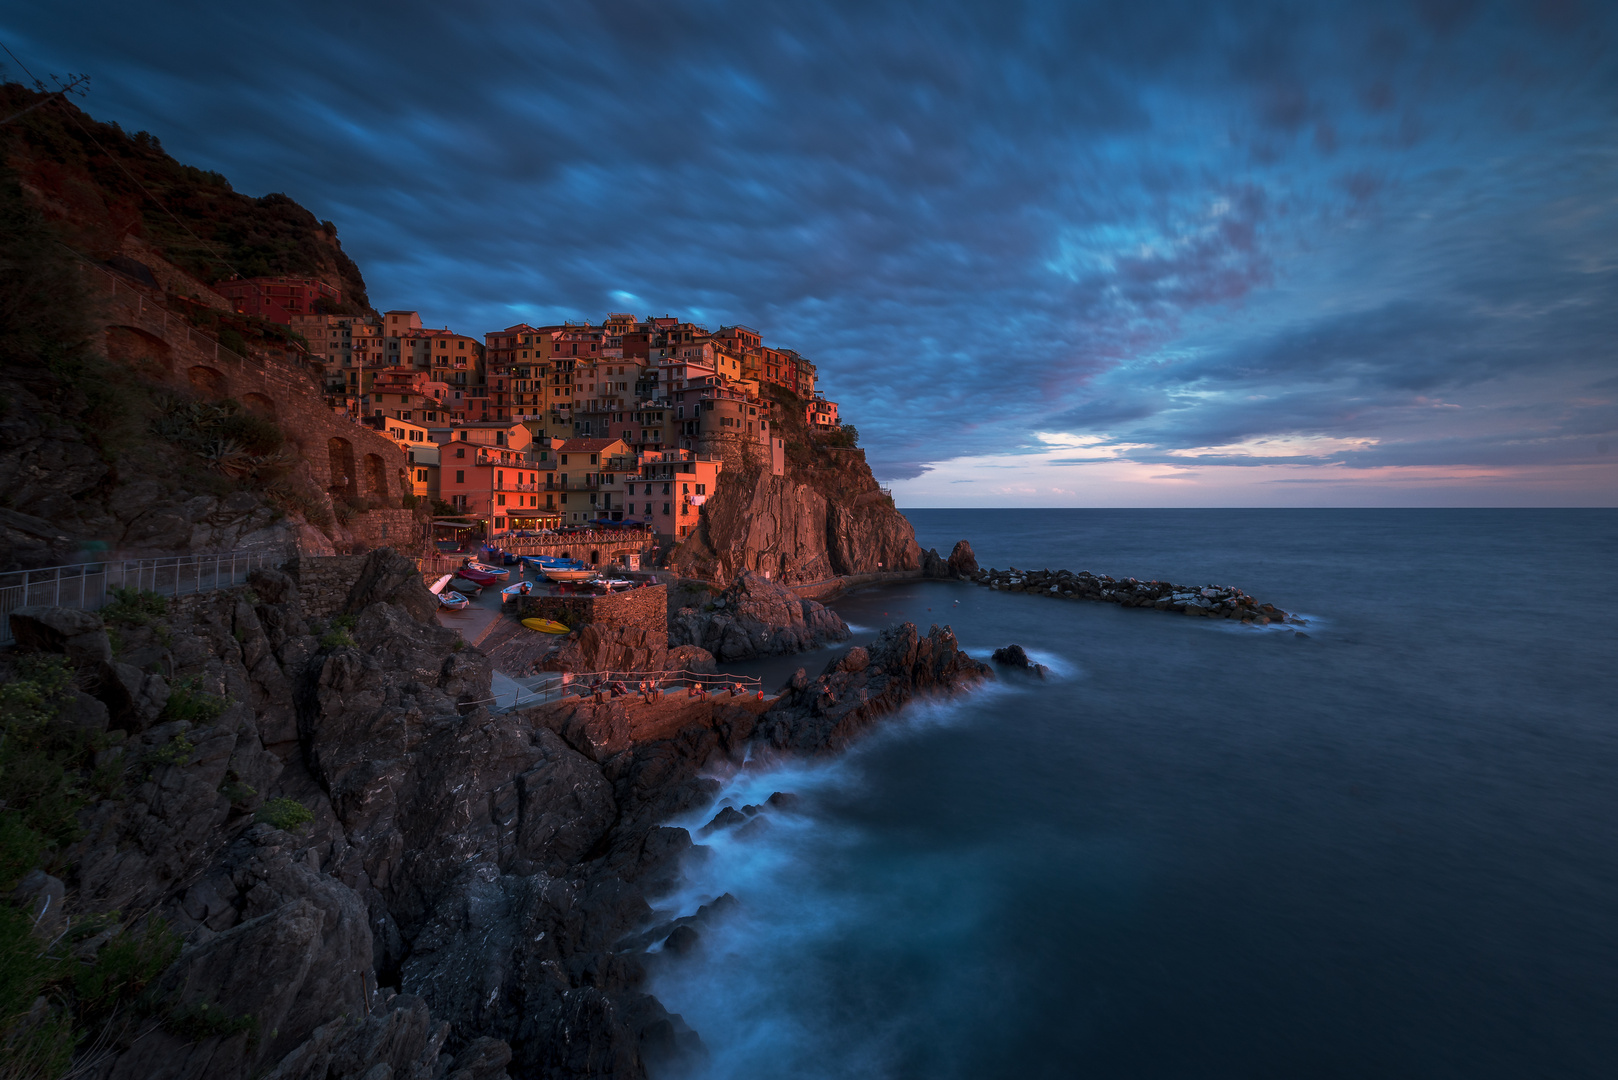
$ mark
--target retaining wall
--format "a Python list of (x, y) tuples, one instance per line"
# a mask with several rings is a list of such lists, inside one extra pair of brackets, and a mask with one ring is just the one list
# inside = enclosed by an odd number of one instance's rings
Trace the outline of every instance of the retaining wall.
[(575, 628), (591, 623), (611, 627), (628, 627), (648, 630), (667, 631), (667, 586), (655, 585), (606, 595), (544, 596), (533, 595), (519, 598), (521, 616), (561, 621)]

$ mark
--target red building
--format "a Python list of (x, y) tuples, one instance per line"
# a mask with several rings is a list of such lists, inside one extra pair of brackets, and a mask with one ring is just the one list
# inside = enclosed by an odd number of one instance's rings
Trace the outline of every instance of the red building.
[(319, 280), (287, 277), (259, 277), (234, 279), (214, 284), (213, 290), (230, 301), (236, 313), (262, 317), (288, 326), (293, 315), (320, 314), (319, 302), (323, 300), (332, 305), (341, 304), (341, 292)]

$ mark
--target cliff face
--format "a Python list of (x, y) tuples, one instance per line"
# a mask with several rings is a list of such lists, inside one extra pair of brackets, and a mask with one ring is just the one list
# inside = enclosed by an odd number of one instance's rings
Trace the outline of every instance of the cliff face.
[[(142, 260), (101, 269), (71, 250), (106, 224), (79, 205), (53, 208), (69, 215), (48, 221), (38, 190), (31, 195), (10, 167), (0, 167), (0, 571), (123, 555), (143, 557), (260, 548), (324, 553), (374, 542), (387, 524), (394, 544), (415, 528), (401, 508), (405, 459), (397, 444), (334, 415), (324, 402), (316, 372), (239, 319), (178, 298), (188, 277), (152, 250), (141, 247)], [(83, 200), (107, 195), (86, 178), (70, 187)], [(241, 326), (230, 350), (219, 345), (232, 318)], [(385, 508), (394, 516), (373, 522), (371, 511)], [(212, 319), (207, 334), (193, 325)], [(16, 146), (0, 142), (15, 161)]]
[(781, 477), (758, 468), (722, 473), (716, 494), (702, 507), (699, 528), (672, 553), (671, 566), (682, 575), (726, 586), (745, 572), (768, 573), (772, 581), (788, 584), (817, 582), (841, 575), (921, 568), (921, 553), (912, 527), (873, 478), (862, 452), (822, 450), (811, 462), (789, 464)]
[[(335, 228), (282, 193), (255, 198), (235, 192), (225, 176), (181, 164), (165, 152), (157, 138), (145, 132), (128, 134), (115, 124), (101, 124), (69, 103), (53, 103), (8, 126), (0, 143), (6, 161), (74, 248), (99, 259), (128, 258), (143, 263), (142, 253), (153, 253), (186, 276), (165, 282), (184, 293), (186, 280), (207, 284), (232, 276), (293, 275), (319, 279), (343, 291), (345, 309), (358, 314), (370, 307), (361, 271), (341, 248)], [(0, 111), (9, 114), (37, 101), (41, 95), (17, 84), (0, 85)], [(142, 195), (141, 186), (154, 194), (185, 226)]]

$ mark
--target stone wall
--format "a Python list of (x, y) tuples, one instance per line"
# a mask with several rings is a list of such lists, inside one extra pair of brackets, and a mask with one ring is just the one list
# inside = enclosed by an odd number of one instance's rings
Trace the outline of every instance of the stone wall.
[(347, 522), (346, 526), (355, 543), (370, 548), (389, 546), (408, 554), (418, 553), (426, 544), (426, 526), (417, 520), (413, 510), (396, 509), (392, 510), (375, 510), (356, 515)]
[(366, 559), (366, 555), (319, 556), (301, 555), (287, 562), (285, 569), (297, 582), (304, 612), (307, 616), (317, 618), (330, 618), (343, 607)]
[(411, 492), (405, 455), (395, 442), (327, 407), (317, 371), (287, 354), (243, 356), (223, 347), (141, 289), (98, 270), (86, 269), (85, 284), (100, 292), (102, 320), (109, 358), (128, 363), (147, 377), (206, 400), (235, 399), (249, 409), (278, 422), (314, 489), (336, 499), (367, 497), (397, 504), (401, 496)]
[(667, 625), (667, 586), (656, 585), (603, 595), (547, 596), (532, 595), (520, 598), (521, 616), (561, 621), (574, 628), (590, 624), (601, 626), (663, 631)]

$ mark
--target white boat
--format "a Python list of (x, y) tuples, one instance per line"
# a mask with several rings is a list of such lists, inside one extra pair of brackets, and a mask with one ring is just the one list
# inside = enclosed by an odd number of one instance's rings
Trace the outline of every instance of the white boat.
[(437, 594), (437, 599), (440, 606), (449, 609), (456, 610), (463, 609), (469, 606), (470, 602), (468, 598), (453, 590), (446, 590)]
[(450, 574), (445, 574), (436, 581), (430, 586), (430, 590), (435, 596), (441, 595), (445, 587), (450, 581), (454, 575)]
[(595, 584), (611, 589), (623, 589), (631, 587), (636, 583), (632, 580), (624, 579), (602, 579), (595, 582)]
[(552, 581), (563, 582), (580, 582), (589, 580), (595, 577), (597, 572), (593, 569), (557, 568), (545, 567), (542, 571), (546, 578)]
[(513, 602), (516, 597), (528, 595), (532, 592), (533, 584), (526, 580), (501, 588), (501, 604)]

